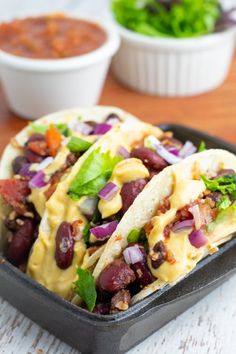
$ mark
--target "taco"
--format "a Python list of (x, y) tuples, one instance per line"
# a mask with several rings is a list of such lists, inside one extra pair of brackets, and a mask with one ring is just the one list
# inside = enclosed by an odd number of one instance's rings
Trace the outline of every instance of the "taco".
[(55, 191), (60, 180), (68, 174), (71, 168), (92, 145), (109, 131), (113, 129), (115, 125), (121, 124), (125, 121), (137, 121), (137, 119), (122, 110), (112, 107), (100, 107), (76, 109), (55, 113), (44, 117), (30, 124), (17, 135), (6, 148), (3, 154), (0, 167), (0, 195), (2, 200), (1, 205), (1, 227), (8, 236), (4, 239), (11, 241), (6, 243), (8, 259), (17, 266), (25, 262), (31, 247), (38, 234), (38, 226), (44, 213), (45, 205)]
[[(93, 292), (96, 302), (95, 311), (103, 314), (114, 313), (128, 309), (130, 305), (135, 303), (167, 285), (173, 285), (188, 275), (202, 258), (217, 251), (219, 246), (232, 238), (236, 230), (236, 156), (226, 151), (214, 149), (192, 155), (181, 162), (166, 168), (149, 182), (123, 217), (112, 236), (107, 243), (103, 252), (93, 272), (94, 282), (96, 281), (96, 288)], [(77, 288), (83, 287), (83, 276), (77, 280)], [(81, 293), (84, 299), (88, 296)]]
[(115, 230), (120, 220), (132, 204), (135, 199), (152, 177), (157, 174), (170, 164), (180, 162), (183, 156), (193, 152), (197, 149), (189, 142), (185, 144), (175, 139), (170, 132), (164, 133), (157, 127), (138, 121), (130, 121), (117, 126), (98, 141), (84, 154), (72, 168), (69, 174), (59, 183), (55, 192), (47, 202), (45, 212), (39, 230), (39, 235), (32, 249), (27, 266), (27, 274), (42, 285), (66, 299), (80, 304), (80, 299), (74, 296), (75, 282), (77, 278), (77, 272), (80, 268), (91, 274), (104, 249), (106, 242)]

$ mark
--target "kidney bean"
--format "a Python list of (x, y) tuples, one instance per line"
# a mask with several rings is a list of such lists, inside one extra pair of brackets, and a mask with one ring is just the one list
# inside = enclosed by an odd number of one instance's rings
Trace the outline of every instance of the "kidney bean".
[(28, 254), (33, 243), (34, 237), (34, 226), (33, 219), (28, 219), (24, 218), (26, 219), (21, 219), (22, 223), (22, 225), (18, 225), (18, 230), (17, 230), (12, 234), (12, 238), (11, 242), (9, 242), (7, 253), (8, 259), (14, 264), (18, 265), (27, 258)]
[(39, 155), (35, 153), (29, 149), (28, 150), (27, 145), (24, 150), (24, 155), (29, 163), (40, 163), (44, 158), (44, 157)]
[(122, 200), (122, 213), (125, 213), (129, 208), (131, 206), (135, 199), (140, 193), (143, 189), (147, 183), (148, 182), (144, 179), (137, 179), (139, 180), (129, 182), (124, 184), (121, 189), (121, 192), (120, 192)]
[(132, 269), (123, 261), (119, 259), (114, 261), (105, 268), (100, 275), (98, 279), (97, 285), (100, 290), (103, 291), (110, 293), (114, 293), (119, 291), (120, 290), (125, 288), (131, 283), (135, 281), (135, 275)]
[(56, 238), (56, 245), (55, 256), (56, 262), (58, 267), (62, 269), (67, 269), (72, 263), (74, 252), (74, 239), (72, 235), (72, 228), (70, 223), (66, 222), (62, 222), (57, 231)]
[(12, 167), (14, 174), (19, 174), (20, 171), (24, 164), (27, 163), (27, 160), (25, 156), (17, 156), (13, 161), (12, 163)]
[(110, 313), (116, 313), (120, 311), (124, 311), (128, 309), (130, 305), (131, 300), (131, 296), (129, 291), (124, 289), (122, 289), (112, 297), (111, 302), (111, 306)]
[(147, 285), (152, 283), (155, 279), (152, 275), (148, 268), (146, 263), (142, 262), (137, 262), (131, 266), (135, 273), (137, 279), (140, 285), (143, 287), (147, 286)]
[(151, 255), (152, 263), (153, 268), (155, 269), (159, 268), (162, 263), (166, 260), (167, 254), (167, 250), (165, 244), (162, 242), (164, 241), (160, 241), (154, 246), (153, 251)]
[(46, 140), (45, 139), (45, 136), (43, 134), (37, 133), (35, 133), (31, 135), (28, 140), (26, 144), (26, 145), (31, 142), (42, 141)]
[(160, 171), (165, 168), (168, 164), (164, 159), (157, 154), (157, 153), (150, 149), (145, 147), (138, 147), (140, 148), (136, 148), (131, 151), (131, 157), (141, 159), (144, 164), (146, 167), (152, 170)]

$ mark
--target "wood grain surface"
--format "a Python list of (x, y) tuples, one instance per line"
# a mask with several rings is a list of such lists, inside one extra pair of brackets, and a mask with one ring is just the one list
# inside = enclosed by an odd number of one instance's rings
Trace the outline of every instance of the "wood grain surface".
[[(107, 80), (100, 103), (106, 105), (115, 105), (127, 110), (146, 121), (153, 123), (162, 122), (174, 122), (183, 123), (202, 130), (235, 143), (236, 131), (236, 59), (235, 59), (228, 78), (223, 86), (211, 93), (196, 97), (180, 99), (173, 99), (150, 97), (131, 91), (117, 83), (110, 73)], [(186, 353), (203, 354), (207, 353), (214, 354), (236, 354), (236, 275), (189, 310), (167, 325), (131, 351), (130, 354), (140, 353), (145, 354), (154, 353), (163, 354), (170, 353), (175, 354)], [(7, 354), (70, 354), (76, 354), (77, 352), (26, 318), (6, 302), (0, 299), (0, 353)], [(0, 152), (8, 142), (27, 122), (11, 113), (8, 109), (2, 92), (0, 89)]]

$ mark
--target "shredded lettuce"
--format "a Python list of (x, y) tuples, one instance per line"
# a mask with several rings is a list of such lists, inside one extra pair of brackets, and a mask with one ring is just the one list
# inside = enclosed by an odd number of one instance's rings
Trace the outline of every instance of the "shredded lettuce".
[[(49, 126), (45, 124), (46, 125), (34, 123), (32, 123), (29, 125), (33, 132), (36, 133), (45, 134), (48, 129)], [(71, 135), (71, 132), (67, 124), (63, 123), (58, 123), (60, 124), (53, 124), (60, 132), (63, 135), (67, 137)]]
[(234, 174), (228, 174), (230, 175), (220, 176), (218, 178), (212, 179), (208, 179), (206, 176), (202, 175), (201, 177), (207, 188), (208, 189), (213, 192), (218, 191), (222, 193), (223, 195), (228, 194), (232, 196), (234, 198), (236, 198), (236, 175)]
[(216, 203), (217, 208), (220, 210), (224, 210), (228, 208), (231, 204), (231, 201), (229, 197), (227, 196), (229, 195), (224, 195), (222, 196), (220, 201)]
[(232, 220), (236, 220), (236, 204), (233, 204), (227, 208), (220, 211), (215, 220), (211, 222), (211, 223), (207, 225), (207, 230), (208, 232), (212, 232), (216, 226), (217, 224), (225, 222), (226, 219), (231, 221), (232, 223)]
[(87, 151), (92, 145), (93, 144), (89, 142), (78, 137), (76, 137), (72, 136), (67, 146), (70, 151), (74, 153), (78, 153)]
[(78, 200), (80, 197), (88, 195), (92, 196), (97, 194), (105, 185), (110, 177), (114, 168), (118, 162), (122, 160), (122, 156), (111, 156), (110, 152), (101, 152), (100, 149), (96, 149), (89, 155), (82, 165), (80, 169), (72, 183), (69, 189), (68, 193), (73, 200)]
[(184, 0), (180, 1), (172, 0), (167, 1), (163, 0), (112, 0), (112, 10), (116, 21), (126, 28), (145, 35), (156, 37), (172, 37), (183, 38), (199, 36), (213, 32), (215, 30), (218, 23), (223, 17), (223, 26), (227, 25), (230, 26), (230, 17), (224, 17), (225, 13), (222, 9), (218, 0)]
[(75, 287), (74, 289), (76, 294), (78, 294), (86, 304), (89, 311), (92, 312), (95, 306), (97, 297), (96, 286), (95, 281), (91, 273), (87, 270), (81, 269), (83, 268), (78, 267), (77, 270), (78, 280), (74, 283)]

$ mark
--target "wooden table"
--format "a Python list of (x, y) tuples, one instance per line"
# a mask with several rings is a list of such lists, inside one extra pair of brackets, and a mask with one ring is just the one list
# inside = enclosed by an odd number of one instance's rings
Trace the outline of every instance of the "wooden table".
[[(178, 318), (167, 325), (131, 351), (130, 354), (142, 353), (147, 354), (153, 353), (164, 354), (168, 353), (179, 354), (206, 354), (236, 354), (236, 274), (231, 279)], [(223, 86), (211, 93), (197, 97), (181, 99), (153, 98), (132, 92), (118, 84), (110, 74), (108, 78), (100, 103), (119, 106), (135, 114), (144, 120), (152, 123), (163, 122), (173, 122), (184, 123), (235, 143), (236, 129), (236, 58), (228, 79)], [(34, 324), (6, 302), (0, 298), (0, 353), (11, 354), (41, 353), (46, 354), (76, 354), (77, 352)], [(2, 91), (0, 91), (0, 125), (1, 129), (0, 146), (0, 152), (12, 136), (25, 126), (26, 121), (16, 117), (8, 109)]]

